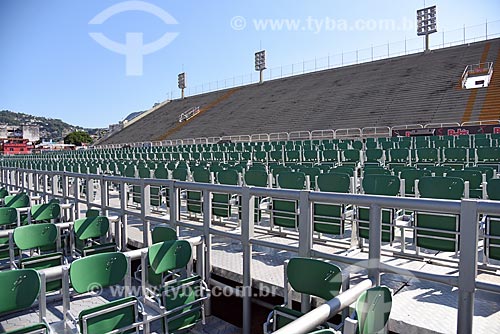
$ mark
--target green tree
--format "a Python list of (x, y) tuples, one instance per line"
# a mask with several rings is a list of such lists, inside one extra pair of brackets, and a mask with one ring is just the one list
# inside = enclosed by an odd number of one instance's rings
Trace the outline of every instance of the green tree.
[(91, 137), (87, 132), (83, 131), (74, 131), (66, 136), (64, 139), (64, 143), (67, 144), (73, 144), (77, 146), (81, 146), (83, 142), (84, 143), (89, 144), (93, 141)]

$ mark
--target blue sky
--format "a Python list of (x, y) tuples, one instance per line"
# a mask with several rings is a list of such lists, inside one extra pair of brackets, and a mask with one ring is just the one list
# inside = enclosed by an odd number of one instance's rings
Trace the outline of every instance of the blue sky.
[[(124, 11), (111, 16), (99, 24), (88, 24), (93, 18), (107, 8), (126, 1), (108, 0), (0, 0), (0, 108), (41, 116), (61, 119), (69, 123), (86, 127), (106, 127), (121, 120), (131, 112), (148, 109), (154, 104), (179, 95), (177, 87), (177, 74), (186, 71), (188, 96), (205, 90), (257, 79), (257, 74), (253, 69), (254, 53), (262, 47), (267, 53), (267, 63), (266, 78), (279, 76), (291, 72), (292, 66), (280, 66), (294, 64), (294, 73), (327, 65), (328, 55), (332, 64), (341, 62), (340, 54), (345, 51), (344, 62), (355, 61), (355, 52), (346, 53), (360, 48), (358, 58), (371, 58), (371, 46), (374, 45), (374, 58), (387, 53), (387, 43), (391, 42), (391, 53), (403, 50), (406, 37), (408, 49), (421, 47), (421, 40), (416, 38), (415, 25), (415, 10), (424, 6), (424, 1), (405, 0), (351, 1), (317, 0), (254, 0), (250, 1), (150, 0), (126, 4), (147, 8), (155, 8), (152, 13), (139, 10)], [(493, 22), (488, 25), (489, 34), (500, 33), (500, 1), (427, 0), (426, 5), (438, 5), (438, 33), (431, 36), (431, 44), (441, 44), (444, 30), (445, 43), (462, 39), (464, 26), (480, 25), (466, 30), (467, 38), (485, 35), (485, 21)], [(111, 51), (94, 40), (88, 33), (101, 33), (107, 38), (119, 44), (126, 44), (126, 33), (141, 33), (145, 45), (160, 39), (166, 33), (178, 33), (172, 41), (155, 52), (142, 56), (142, 66), (132, 64), (133, 71), (127, 72), (125, 55)], [(172, 20), (158, 18), (159, 12), (166, 12)]]

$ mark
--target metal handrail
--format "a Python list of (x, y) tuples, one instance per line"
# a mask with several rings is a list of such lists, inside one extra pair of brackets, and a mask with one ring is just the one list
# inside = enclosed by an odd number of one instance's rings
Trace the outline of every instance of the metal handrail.
[[(253, 246), (265, 241), (254, 237), (254, 230), (260, 229), (254, 222), (254, 198), (267, 196), (298, 201), (299, 209), (298, 245), (285, 245), (268, 239), (266, 245), (277, 249), (296, 250), (300, 256), (317, 256), (351, 264), (358, 259), (322, 253), (314, 249), (313, 239), (306, 236), (312, 235), (312, 207), (315, 202), (331, 204), (348, 203), (368, 207), (370, 211), (369, 227), (370, 235), (368, 271), (372, 280), (378, 284), (381, 272), (394, 272), (397, 268), (380, 263), (381, 251), (381, 208), (393, 207), (432, 212), (443, 212), (460, 215), (460, 234), (459, 275), (446, 277), (435, 273), (411, 272), (414, 276), (458, 287), (458, 332), (467, 333), (472, 331), (474, 292), (478, 287), (495, 292), (500, 292), (500, 285), (477, 281), (477, 250), (478, 240), (477, 217), (479, 213), (485, 214), (500, 215), (500, 202), (465, 199), (461, 201), (346, 194), (233, 186), (152, 179), (144, 179), (66, 172), (38, 171), (16, 168), (0, 167), (1, 182), (12, 190), (26, 191), (31, 194), (39, 195), (45, 199), (52, 197), (73, 201), (75, 210), (75, 219), (79, 218), (79, 205), (86, 204), (88, 208), (100, 208), (103, 215), (110, 211), (119, 213), (121, 221), (115, 229), (116, 239), (123, 251), (127, 244), (127, 216), (135, 216), (141, 219), (144, 231), (150, 230), (152, 222), (169, 222), (172, 227), (177, 228), (181, 226), (200, 231), (207, 241), (205, 266), (208, 280), (210, 278), (211, 236), (217, 235), (238, 240), (243, 245), (243, 285), (245, 289), (250, 289), (252, 281), (251, 264)], [(202, 224), (189, 222), (180, 220), (180, 204), (177, 196), (181, 189), (201, 191), (204, 198), (211, 198), (211, 193), (228, 193), (240, 195), (241, 215), (241, 230), (226, 232), (212, 227), (212, 208), (211, 201), (204, 201), (202, 205), (203, 217)], [(127, 192), (122, 191), (119, 198), (120, 207), (113, 206), (106, 200), (95, 203), (92, 193), (94, 184), (99, 184), (102, 199), (108, 197), (107, 188), (109, 184), (118, 184), (123, 190), (128, 186), (139, 186), (141, 193), (139, 211), (127, 209)], [(170, 216), (152, 217), (150, 199), (153, 186), (163, 186), (170, 194)], [(251, 296), (244, 296), (244, 333), (250, 333), (251, 312), (250, 310)], [(80, 187), (71, 185), (83, 183), (87, 184), (86, 197), (82, 199)], [(143, 245), (150, 245), (151, 241), (149, 233), (143, 233)], [(62, 190), (50, 187), (48, 180), (52, 184), (62, 184)], [(60, 182), (54, 182), (56, 176)]]
[(179, 118), (179, 122), (187, 121), (188, 120), (193, 117), (200, 112), (200, 107), (198, 106), (194, 107), (193, 107), (186, 111), (180, 114)]
[[(333, 139), (339, 137), (345, 138), (354, 137), (367, 138), (377, 135), (377, 129), (388, 129), (389, 136), (396, 130), (406, 130), (428, 128), (434, 128), (438, 125), (457, 126), (466, 126), (488, 124), (499, 124), (500, 120), (485, 120), (483, 121), (457, 123), (459, 122), (439, 123), (415, 124), (392, 126), (394, 127), (376, 127), (354, 128), (327, 129), (323, 130), (303, 131), (310, 133), (310, 139), (325, 139), (323, 138)], [(261, 142), (285, 140), (289, 140), (291, 132), (269, 133), (265, 133), (245, 135), (234, 135), (222, 137), (223, 138), (238, 138), (238, 142)], [(195, 143), (216, 143), (222, 138), (218, 137), (201, 137), (195, 139)], [(178, 139), (176, 140), (166, 140), (162, 142), (164, 146), (174, 146), (183, 145), (185, 140)], [(112, 144), (114, 148), (127, 146), (142, 147), (149, 142), (138, 142), (135, 143)], [(108, 148), (109, 145), (95, 146), (94, 148)], [(375, 128), (375, 133), (371, 134), (369, 133)], [(354, 131), (357, 134), (349, 134)]]

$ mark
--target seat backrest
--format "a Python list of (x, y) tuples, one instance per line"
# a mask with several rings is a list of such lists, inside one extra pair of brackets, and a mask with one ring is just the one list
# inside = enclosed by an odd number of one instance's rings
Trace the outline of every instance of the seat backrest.
[(416, 150), (416, 153), (419, 161), (423, 160), (424, 161), (437, 161), (438, 157), (438, 150), (435, 148), (421, 148)]
[(496, 173), (495, 169), (493, 167), (482, 165), (476, 165), (478, 166), (473, 166), (464, 168), (464, 170), (477, 170), (482, 172), (482, 174), (485, 174), (486, 178), (487, 181), (493, 178), (493, 177)]
[(356, 311), (358, 323), (359, 334), (369, 334), (378, 333), (384, 329), (389, 318), (392, 306), (392, 295), (390, 290), (387, 287), (379, 286), (367, 290), (358, 297), (356, 305)]
[(100, 210), (96, 209), (88, 209), (86, 212), (85, 216), (88, 217), (95, 217), (100, 215)]
[(177, 240), (177, 235), (176, 230), (166, 225), (158, 225), (153, 229), (152, 234), (152, 240), (153, 244), (161, 242), (168, 241)]
[(283, 171), (278, 174), (277, 178), (280, 188), (287, 189), (296, 189), (300, 190), (305, 188), (305, 174), (300, 172)]
[(500, 147), (480, 147), (476, 149), (477, 156), (479, 161), (484, 161), (499, 162), (500, 160)]
[(239, 183), (239, 175), (237, 171), (233, 169), (226, 169), (228, 170), (223, 170), (218, 172), (217, 175), (217, 179), (218, 183), (222, 184), (231, 185), (238, 185)]
[(464, 182), (461, 178), (455, 177), (431, 176), (427, 176), (420, 179), (418, 185), (420, 196), (424, 198), (448, 199), (453, 200), (458, 200), (462, 198), (464, 191)]
[(446, 160), (448, 160), (465, 161), (467, 157), (467, 151), (465, 148), (453, 147), (451, 148), (445, 148), (444, 153)]
[(357, 149), (346, 149), (348, 150), (343, 150), (342, 153), (345, 161), (354, 162), (358, 162), (360, 159), (360, 151)]
[(415, 186), (415, 180), (417, 180), (425, 176), (431, 176), (431, 172), (429, 170), (415, 169), (406, 169), (400, 172), (400, 178), (405, 180), (405, 193), (409, 194), (413, 194), (415, 190), (414, 188)]
[(14, 208), (18, 208), (29, 207), (30, 205), (30, 200), (27, 194), (23, 193), (18, 193), (18, 194), (6, 196), (4, 200), (5, 206), (6, 206)]
[(186, 168), (184, 168), (180, 167), (182, 168), (177, 168), (173, 170), (172, 174), (172, 178), (176, 180), (182, 181), (186, 181), (188, 172)]
[(124, 176), (127, 177), (134, 178), (136, 174), (136, 167), (133, 165), (129, 165), (125, 168), (124, 172)]
[(197, 167), (193, 172), (193, 180), (196, 182), (206, 183), (210, 183), (210, 171), (207, 169), (201, 167)]
[(246, 185), (250, 186), (263, 187), (267, 187), (268, 178), (268, 174), (264, 170), (260, 170), (252, 169), (253, 170), (248, 170), (244, 175), (244, 180)]
[(365, 152), (366, 157), (369, 162), (377, 161), (382, 158), (383, 154), (383, 150), (374, 148), (370, 149), (367, 149)]
[(32, 206), (30, 210), (31, 214), (32, 220), (49, 220), (58, 218), (60, 214), (60, 205), (57, 203), (55, 203), (51, 202), (53, 203), (40, 204)]
[(77, 293), (85, 293), (91, 291), (97, 287), (106, 287), (117, 284), (123, 280), (127, 272), (127, 261), (125, 256), (123, 253), (115, 252), (109, 252), (92, 255), (78, 259), (71, 264), (69, 272), (71, 284)]
[(297, 292), (312, 295), (328, 301), (338, 295), (342, 284), (342, 278), (341, 269), (337, 266), (333, 264), (316, 259), (308, 258), (296, 257), (289, 260), (287, 267), (287, 275), (288, 281), (293, 289)]
[(149, 168), (141, 166), (141, 167), (138, 168), (138, 176), (141, 178), (150, 178), (151, 176), (151, 172)]
[(154, 177), (158, 179), (168, 179), (168, 171), (165, 167), (164, 165), (159, 165), (154, 172)]
[(0, 315), (5, 313), (23, 309), (30, 307), (36, 299), (40, 290), (40, 279), (36, 270), (32, 269), (20, 269), (16, 270), (12, 270), (0, 271)]
[(431, 171), (435, 176), (442, 176), (452, 170), (453, 169), (449, 166), (428, 166), (424, 169)]
[(354, 176), (355, 168), (352, 166), (338, 166), (336, 167), (331, 169), (330, 172), (337, 173), (346, 173), (350, 176)]
[(34, 224), (25, 226), (17, 227), (14, 231), (13, 235), (14, 241), (17, 247), (22, 250), (26, 250), (41, 247), (54, 245), (58, 237), (58, 233), (56, 225), (49, 223), (45, 223), (41, 224)]
[(409, 159), (409, 150), (407, 149), (390, 149), (389, 148), (388, 153), (389, 151), (390, 161), (405, 162)]
[(75, 236), (80, 240), (85, 240), (91, 238), (95, 238), (105, 236), (109, 229), (109, 221), (107, 217), (103, 216), (93, 216), (79, 219), (74, 222), (74, 226)]
[(8, 190), (6, 188), (2, 187), (1, 189), (0, 187), (0, 198), (4, 198), (9, 195)]
[(363, 173), (363, 175), (377, 174), (378, 175), (392, 175), (391, 171), (382, 167), (376, 166), (372, 166), (368, 167), (367, 165), (367, 168), (364, 168)]
[(332, 172), (318, 175), (317, 181), (317, 185), (320, 191), (325, 192), (329, 192), (350, 193), (350, 178), (349, 174)]
[(0, 210), (0, 226), (3, 225), (9, 225), (15, 223), (17, 220), (17, 211), (15, 208), (9, 207), (1, 207)]
[(186, 267), (191, 258), (192, 252), (190, 243), (184, 240), (174, 240), (157, 243), (149, 247), (148, 252), (148, 256), (149, 262), (155, 274), (159, 274), (170, 270), (181, 269)]
[(387, 175), (369, 174), (364, 177), (362, 183), (364, 192), (367, 194), (378, 195), (395, 196), (399, 193), (400, 187), (400, 181), (398, 177), (391, 175)]
[(469, 183), (470, 189), (476, 189), (480, 187), (482, 182), (482, 172), (478, 170), (452, 170), (447, 173), (446, 176), (462, 178), (464, 181), (468, 181)]
[(486, 189), (488, 197), (491, 200), (500, 200), (500, 179), (496, 178), (497, 179), (491, 179), (488, 181)]

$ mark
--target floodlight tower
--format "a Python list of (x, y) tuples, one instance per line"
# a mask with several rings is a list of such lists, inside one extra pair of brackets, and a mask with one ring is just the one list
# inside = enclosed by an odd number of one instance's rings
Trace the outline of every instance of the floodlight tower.
[(426, 52), (430, 51), (429, 44), (429, 35), (433, 33), (437, 32), (436, 15), (436, 5), (417, 10), (417, 36), (425, 36), (425, 50)]
[(265, 51), (266, 50), (262, 50), (255, 53), (255, 70), (260, 72), (260, 78), (259, 83), (262, 84), (263, 82), (263, 72), (265, 68), (266, 70)]
[(185, 96), (184, 94), (184, 90), (186, 87), (186, 76), (185, 72), (178, 74), (178, 88), (181, 89), (181, 97), (183, 100)]

